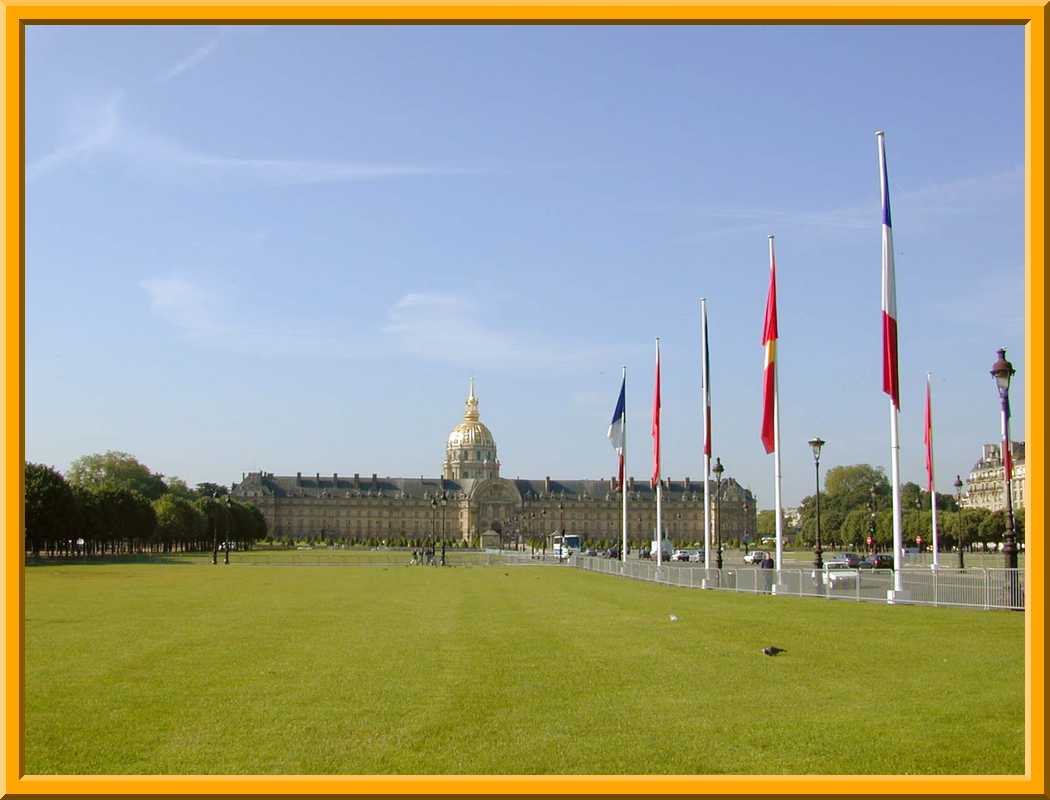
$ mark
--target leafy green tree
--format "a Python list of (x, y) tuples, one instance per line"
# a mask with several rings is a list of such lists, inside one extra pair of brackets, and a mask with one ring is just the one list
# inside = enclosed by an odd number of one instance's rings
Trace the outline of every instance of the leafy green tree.
[(830, 502), (844, 505), (846, 509), (853, 509), (867, 504), (872, 488), (874, 488), (878, 497), (883, 498), (889, 495), (891, 488), (889, 482), (881, 469), (866, 464), (833, 467), (828, 470), (825, 479), (825, 492)]
[(198, 497), (222, 497), (227, 495), (228, 491), (225, 486), (209, 482), (202, 482), (197, 484), (194, 490), (194, 494)]
[(1005, 511), (995, 511), (987, 515), (979, 524), (979, 535), (981, 540), (987, 542), (999, 542), (1003, 541), (1007, 525), (1007, 520)]
[(852, 510), (846, 515), (840, 528), (839, 540), (843, 545), (858, 550), (863, 550), (869, 533), (870, 513), (867, 509), (858, 508)]
[(35, 557), (48, 542), (55, 543), (75, 538), (75, 529), (78, 515), (75, 498), (69, 485), (59, 472), (50, 467), (32, 463), (25, 463), (25, 515), (26, 543)]
[(76, 486), (75, 491), (81, 513), (81, 524), (84, 538), (92, 542), (92, 552), (131, 552), (142, 549), (151, 543), (156, 529), (156, 516), (149, 500), (139, 493), (128, 489), (104, 486), (94, 490)]
[(917, 510), (929, 506), (928, 494), (924, 492), (915, 482), (905, 482), (901, 488), (901, 508), (906, 511)]
[(103, 553), (109, 540), (109, 526), (103, 501), (98, 492), (78, 486), (72, 488), (77, 507), (78, 517), (78, 528), (81, 536), (85, 542), (85, 549), (89, 554)]
[(216, 542), (222, 542), (231, 538), (232, 526), (232, 514), (225, 502), (218, 501), (210, 497), (200, 497), (192, 502), (205, 518), (205, 546), (211, 546)]
[(757, 533), (761, 536), (771, 536), (775, 534), (775, 527), (776, 517), (775, 510), (764, 510), (757, 513)]
[(188, 544), (202, 540), (206, 524), (204, 515), (189, 499), (169, 493), (154, 501), (153, 506), (156, 517), (156, 527), (157, 537), (165, 552), (170, 552), (181, 543), (184, 549)]
[(166, 488), (166, 494), (187, 499), (192, 499), (194, 494), (185, 481), (177, 477), (173, 476), (163, 478)]
[(162, 475), (153, 473), (133, 456), (127, 453), (116, 451), (107, 451), (106, 453), (86, 455), (75, 460), (71, 465), (68, 475), (69, 484), (89, 489), (120, 488), (138, 492), (150, 500), (158, 499), (167, 490)]
[(963, 547), (971, 547), (975, 541), (981, 541), (980, 530), (983, 521), (991, 514), (988, 510), (980, 508), (967, 508), (959, 512), (957, 534)]

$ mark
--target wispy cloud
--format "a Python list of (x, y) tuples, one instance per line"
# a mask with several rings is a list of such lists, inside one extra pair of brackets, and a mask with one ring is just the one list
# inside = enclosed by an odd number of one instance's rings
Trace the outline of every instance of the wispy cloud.
[(215, 294), (207, 292), (187, 280), (177, 277), (146, 279), (139, 284), (148, 293), (151, 309), (156, 315), (177, 328), (190, 340), (213, 340), (224, 335), (227, 331), (226, 326), (219, 322), (220, 317), (219, 300)]
[(160, 177), (178, 181), (207, 180), (237, 180), (274, 185), (300, 185), (415, 177), (480, 174), (488, 170), (451, 165), (298, 158), (260, 158), (211, 153), (193, 149), (174, 139), (135, 129), (123, 119), (120, 109), (123, 93), (117, 92), (86, 115), (91, 123), (70, 132), (69, 141), (46, 155), (30, 163), (27, 175), (30, 181), (76, 161), (105, 156), (119, 159)]
[(223, 33), (220, 33), (194, 50), (158, 76), (158, 81), (164, 82), (172, 79), (193, 68), (202, 62), (215, 52), (223, 38)]
[(113, 147), (122, 134), (122, 123), (119, 108), (124, 96), (123, 91), (116, 90), (100, 103), (94, 103), (82, 101), (76, 104), (70, 114), (66, 142), (27, 165), (27, 178), (30, 182), (42, 175), (56, 170), (72, 162), (88, 158)]
[[(961, 216), (994, 207), (1011, 198), (1020, 200), (1023, 195), (1024, 179), (1023, 168), (1017, 168), (989, 175), (967, 177), (896, 193), (891, 197), (895, 214), (907, 218), (911, 227), (918, 227), (940, 219)], [(768, 208), (700, 208), (696, 215), (705, 226), (692, 235), (698, 237), (720, 236), (740, 233), (766, 232), (791, 228), (814, 228), (846, 230), (867, 230), (879, 216), (879, 200), (874, 196), (871, 201), (863, 204), (827, 209), (807, 210)]]
[[(237, 306), (226, 292), (202, 286), (181, 276), (144, 279), (138, 285), (147, 293), (151, 310), (157, 317), (174, 328), (183, 339), (189, 343), (240, 355), (263, 357), (287, 356), (328, 358), (345, 351), (340, 339), (330, 332), (338, 329), (337, 323), (325, 326), (318, 320), (272, 319), (261, 320), (249, 310)], [(367, 355), (371, 351), (366, 347), (362, 351)]]

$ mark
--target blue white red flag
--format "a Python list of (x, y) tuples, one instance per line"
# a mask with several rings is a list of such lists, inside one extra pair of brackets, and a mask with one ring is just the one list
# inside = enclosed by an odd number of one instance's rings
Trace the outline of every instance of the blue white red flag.
[(880, 131), (878, 135), (882, 207), (882, 325), (883, 363), (883, 391), (891, 397), (895, 408), (900, 409), (900, 400), (898, 370), (898, 328), (895, 285), (895, 276), (892, 233), (884, 134)]
[(624, 459), (625, 437), (625, 379), (624, 377), (607, 435), (613, 447), (617, 450), (619, 458), (618, 469), (618, 485), (622, 488), (624, 484)]

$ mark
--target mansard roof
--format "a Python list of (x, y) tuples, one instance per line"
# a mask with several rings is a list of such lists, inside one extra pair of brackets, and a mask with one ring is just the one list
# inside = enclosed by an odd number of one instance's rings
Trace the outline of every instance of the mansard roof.
[[(476, 485), (484, 479), (468, 479), (454, 480), (437, 477), (401, 478), (361, 476), (357, 478), (332, 475), (311, 475), (277, 476), (271, 473), (255, 472), (247, 475), (235, 488), (236, 495), (256, 494), (286, 497), (327, 495), (334, 496), (379, 496), (408, 499), (429, 499), (444, 491), (453, 496), (469, 496)], [(504, 479), (512, 483), (525, 501), (607, 499), (617, 495), (610, 479), (588, 480), (562, 480), (548, 479), (516, 479)], [(703, 498), (703, 481), (691, 481), (687, 487), (685, 481), (665, 480), (663, 494), (668, 501)], [(629, 499), (653, 501), (656, 493), (644, 479), (628, 483)], [(723, 498), (732, 500), (753, 499), (750, 493), (731, 477), (723, 480)]]

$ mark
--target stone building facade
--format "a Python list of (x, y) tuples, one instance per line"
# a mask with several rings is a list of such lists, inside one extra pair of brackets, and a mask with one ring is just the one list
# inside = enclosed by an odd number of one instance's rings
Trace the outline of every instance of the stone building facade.
[[(311, 537), (339, 541), (446, 539), (484, 545), (521, 543), (560, 530), (598, 540), (621, 539), (621, 496), (614, 479), (580, 480), (502, 478), (494, 436), (481, 421), (472, 380), (463, 419), (449, 434), (440, 477), (399, 478), (315, 473), (280, 476), (264, 471), (247, 473), (231, 489), (232, 496), (254, 503), (264, 515), (271, 536), (286, 539)], [(676, 544), (689, 544), (703, 540), (704, 485), (689, 478), (663, 481), (663, 518), (665, 535)], [(754, 535), (757, 521), (754, 496), (730, 477), (721, 481), (722, 540)], [(627, 479), (629, 540), (648, 543), (655, 533), (655, 492), (646, 480)]]
[[(1006, 505), (1004, 484), (1005, 478), (1001, 447), (998, 443), (983, 444), (981, 457), (970, 472), (966, 490), (961, 499), (961, 506), (971, 508), (984, 508), (992, 511), (1005, 510)], [(1010, 450), (1013, 464), (1011, 484), (1012, 503), (1015, 510), (1025, 508), (1025, 487), (1026, 481), (1025, 442), (1011, 442)]]

